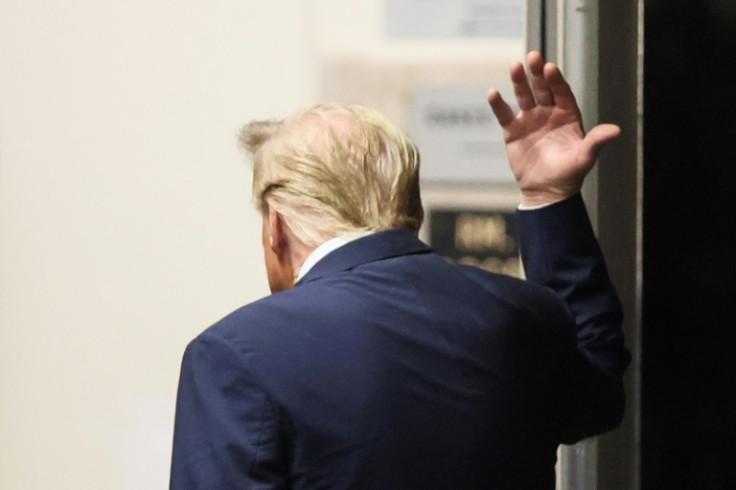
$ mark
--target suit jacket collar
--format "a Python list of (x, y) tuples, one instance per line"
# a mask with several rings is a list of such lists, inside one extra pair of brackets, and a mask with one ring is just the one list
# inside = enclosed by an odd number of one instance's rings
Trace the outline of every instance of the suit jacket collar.
[(366, 263), (398, 256), (419, 253), (429, 253), (433, 250), (422, 242), (410, 231), (404, 228), (378, 232), (350, 242), (333, 251), (320, 260), (295, 286), (315, 280), (328, 274), (348, 270)]

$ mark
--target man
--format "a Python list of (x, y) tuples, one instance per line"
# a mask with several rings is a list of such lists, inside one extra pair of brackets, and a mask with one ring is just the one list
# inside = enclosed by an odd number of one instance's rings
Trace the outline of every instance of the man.
[(178, 397), (171, 484), (174, 489), (280, 488), (469, 489), (554, 488), (555, 448), (616, 427), (623, 414), (622, 374), (629, 360), (620, 329), (621, 311), (578, 192), (600, 146), (620, 133), (615, 125), (599, 125), (584, 136), (578, 107), (558, 68), (534, 51), (527, 56), (531, 79), (519, 62), (510, 68), (520, 112), (516, 115), (493, 88), (488, 101), (504, 132), (509, 159), (524, 198), (519, 215), (526, 282), (468, 267), (447, 264), (415, 237), (423, 218), (418, 185), (418, 152), (406, 135), (374, 111), (358, 107), (316, 106), (281, 122), (252, 123), (244, 130), (243, 141), (254, 157), (253, 199), (263, 215), (263, 245), (272, 295), (238, 310), (206, 330), (188, 346), (183, 362)]

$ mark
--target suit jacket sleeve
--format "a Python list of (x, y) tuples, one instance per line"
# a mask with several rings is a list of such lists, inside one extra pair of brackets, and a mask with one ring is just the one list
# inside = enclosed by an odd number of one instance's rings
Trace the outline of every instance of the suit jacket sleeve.
[(227, 488), (271, 489), (284, 487), (284, 460), (278, 434), (278, 417), (266, 393), (254, 380), (247, 365), (248, 355), (242, 353), (225, 338), (211, 329), (204, 332), (187, 347), (182, 364), (177, 401), (170, 486), (172, 490), (216, 489)]
[(619, 424), (623, 416), (624, 398), (622, 375), (630, 360), (630, 355), (624, 346), (622, 329), (622, 309), (614, 288), (609, 279), (604, 260), (595, 237), (580, 194), (567, 200), (538, 210), (519, 212), (522, 257), (527, 280), (550, 287), (566, 305), (574, 322), (576, 335), (576, 344), (562, 354), (559, 361), (560, 376), (557, 391), (558, 408), (557, 419), (560, 441), (570, 443), (612, 429)]

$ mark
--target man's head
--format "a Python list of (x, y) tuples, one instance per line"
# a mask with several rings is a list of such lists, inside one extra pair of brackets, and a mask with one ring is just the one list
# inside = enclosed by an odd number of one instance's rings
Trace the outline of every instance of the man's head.
[(313, 248), (336, 236), (405, 227), (417, 233), (424, 217), (419, 188), (419, 153), (411, 139), (400, 129), (378, 112), (364, 107), (327, 104), (306, 109), (283, 121), (256, 121), (247, 125), (240, 134), (242, 145), (254, 156), (253, 201), (265, 217), (272, 210), (281, 216), (291, 233), (305, 246)]

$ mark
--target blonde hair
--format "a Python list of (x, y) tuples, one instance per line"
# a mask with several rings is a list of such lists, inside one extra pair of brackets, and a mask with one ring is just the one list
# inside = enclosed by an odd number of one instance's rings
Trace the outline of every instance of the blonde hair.
[(423, 218), (419, 184), (420, 153), (407, 134), (374, 109), (354, 105), (322, 104), (302, 111), (283, 121), (254, 121), (244, 127), (240, 134), (240, 142), (253, 157), (253, 202), (262, 213), (272, 207), (282, 216), (293, 233), (305, 245), (316, 246), (335, 236), (404, 227), (418, 234)]

